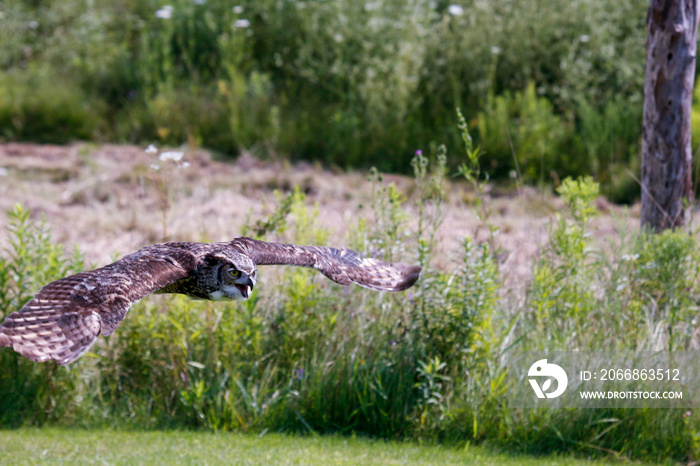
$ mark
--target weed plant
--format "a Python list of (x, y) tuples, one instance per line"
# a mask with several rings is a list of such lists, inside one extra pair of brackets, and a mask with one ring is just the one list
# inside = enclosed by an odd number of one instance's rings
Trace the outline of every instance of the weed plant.
[[(416, 187), (408, 197), (373, 171), (374, 197), (370, 218), (359, 218), (347, 243), (367, 255), (423, 264), (420, 282), (403, 294), (386, 294), (335, 285), (309, 269), (265, 268), (257, 291), (248, 302), (195, 302), (179, 296), (151, 296), (136, 304), (115, 334), (99, 340), (83, 358), (67, 367), (33, 363), (7, 349), (0, 352), (0, 423), (5, 426), (31, 425), (118, 426), (143, 429), (158, 428), (360, 434), (374, 437), (441, 441), (453, 444), (486, 443), (530, 454), (570, 451), (590, 455), (689, 460), (698, 457), (698, 423), (694, 410), (656, 409), (518, 409), (509, 406), (505, 360), (514, 350), (681, 350), (698, 348), (698, 324), (694, 314), (700, 295), (696, 238), (680, 231), (655, 235), (620, 231), (610, 245), (593, 241), (589, 231), (599, 187), (591, 178), (565, 179), (558, 191), (567, 207), (552, 223), (550, 237), (520, 300), (513, 300), (503, 285), (500, 267), (489, 241), (477, 242), (467, 234), (448, 267), (434, 268), (435, 231), (444, 217), (446, 155), (443, 148), (427, 156), (417, 152), (413, 163)], [(67, 257), (42, 225), (32, 220), (27, 210), (18, 205), (10, 214), (9, 242), (0, 261), (0, 301), (4, 314), (18, 310), (42, 284), (84, 268), (79, 252)], [(275, 240), (325, 244), (330, 233), (316, 224), (317, 211), (299, 189), (276, 197), (276, 210), (265, 223), (251, 218), (247, 234)], [(472, 153), (461, 174), (474, 174), (479, 162), (473, 146), (464, 146)], [(409, 228), (408, 215), (420, 215), (417, 231)]]

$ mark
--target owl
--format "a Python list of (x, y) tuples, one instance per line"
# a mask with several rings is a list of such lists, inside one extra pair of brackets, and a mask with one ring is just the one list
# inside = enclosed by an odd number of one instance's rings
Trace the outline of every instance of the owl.
[(62, 278), (45, 286), (20, 311), (9, 314), (0, 326), (0, 346), (10, 347), (30, 360), (40, 362), (53, 360), (62, 366), (76, 360), (88, 350), (100, 334), (107, 336), (114, 332), (124, 318), (131, 305), (150, 293), (177, 293), (204, 300), (247, 300), (257, 284), (257, 265), (290, 265), (314, 268), (333, 281), (345, 285), (353, 283), (378, 291), (398, 292), (411, 287), (419, 277), (422, 268), (398, 263), (388, 264), (376, 259), (362, 257), (350, 249), (263, 242), (245, 237), (236, 237), (231, 242), (211, 243), (175, 242), (151, 245), (104, 267)]

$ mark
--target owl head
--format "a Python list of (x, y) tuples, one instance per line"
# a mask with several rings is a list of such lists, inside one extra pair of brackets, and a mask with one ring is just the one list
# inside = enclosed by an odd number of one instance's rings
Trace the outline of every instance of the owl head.
[(215, 290), (209, 293), (210, 299), (214, 300), (229, 299), (244, 300), (248, 299), (257, 281), (257, 269), (253, 261), (248, 257), (244, 255), (236, 253), (226, 254), (226, 257), (219, 257)]

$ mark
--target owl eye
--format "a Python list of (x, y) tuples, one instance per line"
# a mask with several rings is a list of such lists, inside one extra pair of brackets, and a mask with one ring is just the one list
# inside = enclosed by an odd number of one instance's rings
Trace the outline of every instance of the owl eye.
[(230, 276), (234, 278), (238, 278), (241, 276), (241, 272), (239, 270), (231, 268), (228, 272)]

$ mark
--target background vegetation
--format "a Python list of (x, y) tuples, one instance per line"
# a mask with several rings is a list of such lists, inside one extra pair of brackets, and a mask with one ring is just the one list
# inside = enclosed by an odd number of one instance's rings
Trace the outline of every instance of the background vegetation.
[(460, 107), (488, 158), (484, 168), (495, 178), (520, 177), (529, 182), (557, 186), (566, 175), (592, 174), (613, 200), (630, 201), (639, 190), (631, 174), (638, 173), (647, 3), (634, 0), (465, 0), (457, 4), (431, 0), (324, 1), (250, 0), (95, 1), (87, 2), (29, 0), (5, 2), (0, 7), (0, 138), (62, 143), (73, 139), (201, 145), (231, 155), (245, 148), (261, 154), (318, 160), (345, 168), (378, 165), (379, 170), (410, 172), (409, 160), (416, 149), (446, 142), (451, 154), (460, 139), (453, 126), (454, 107)]
[[(444, 217), (446, 156), (442, 147), (429, 158), (419, 154), (413, 158), (415, 185), (409, 198), (375, 171), (371, 175), (375, 199), (367, 212), (374, 221), (361, 217), (348, 232), (347, 243), (356, 250), (424, 265), (420, 282), (406, 293), (390, 294), (337, 286), (309, 269), (264, 268), (265, 279), (248, 302), (206, 303), (175, 296), (150, 297), (135, 305), (116, 333), (99, 340), (89, 353), (69, 367), (33, 363), (11, 351), (0, 351), (0, 425), (8, 427), (34, 425), (192, 429), (354, 434), (389, 439), (410, 439), (459, 445), (484, 444), (528, 454), (563, 452), (642, 459), (694, 460), (699, 454), (700, 423), (693, 409), (518, 409), (508, 404), (507, 358), (514, 351), (536, 350), (689, 349), (700, 346), (695, 310), (700, 299), (700, 253), (695, 237), (679, 231), (653, 235), (620, 231), (611, 245), (592, 241), (588, 225), (595, 214), (598, 185), (589, 178), (563, 180), (559, 192), (568, 209), (551, 224), (550, 240), (532, 267), (532, 278), (520, 293), (504, 286), (493, 240), (475, 244), (467, 235), (447, 268), (435, 269), (431, 263), (436, 244), (434, 234)], [(6, 313), (18, 310), (42, 284), (85, 267), (78, 251), (67, 257), (42, 225), (31, 221), (27, 210), (18, 205), (10, 215), (10, 241), (0, 263), (0, 308)], [(263, 238), (323, 245), (329, 233), (316, 223), (316, 211), (298, 189), (277, 198), (277, 208), (264, 223), (252, 217), (244, 233)], [(459, 170), (481, 192), (478, 152), (462, 125), (467, 161)], [(498, 234), (489, 224), (488, 205), (476, 200), (473, 205), (487, 232)], [(418, 211), (418, 222), (407, 222)]]

